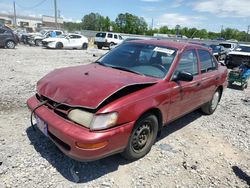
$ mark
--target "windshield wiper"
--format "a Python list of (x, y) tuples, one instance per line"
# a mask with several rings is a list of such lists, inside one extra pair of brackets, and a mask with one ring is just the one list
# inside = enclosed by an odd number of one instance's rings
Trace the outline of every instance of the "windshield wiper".
[(137, 74), (144, 76), (145, 76), (145, 75), (139, 72), (129, 69), (125, 67), (109, 66), (115, 69), (117, 69), (129, 72)]

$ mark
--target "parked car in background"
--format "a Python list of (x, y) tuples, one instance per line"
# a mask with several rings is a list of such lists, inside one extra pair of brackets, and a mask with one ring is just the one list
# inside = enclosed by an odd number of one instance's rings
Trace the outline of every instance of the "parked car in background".
[(98, 48), (98, 49), (102, 49), (104, 47), (109, 47), (107, 48), (111, 49), (111, 47), (118, 44), (122, 42), (123, 40), (122, 36), (116, 33), (106, 32), (99, 32), (101, 33), (97, 33), (96, 36), (94, 40), (94, 44), (96, 44)]
[(32, 33), (28, 35), (28, 37), (29, 43), (33, 43), (37, 46), (42, 46), (42, 40), (46, 38), (59, 36), (59, 35), (63, 34), (63, 31), (59, 30), (41, 30), (40, 32), (36, 33)]
[(50, 37), (42, 40), (42, 44), (43, 46), (48, 48), (65, 49), (87, 49), (88, 47), (88, 40), (85, 36), (77, 34), (63, 34), (56, 37)]
[(122, 41), (122, 42), (111, 47), (111, 49), (112, 49), (124, 43), (134, 40), (157, 40), (157, 38), (147, 37), (128, 37), (126, 38)]
[(124, 43), (103, 56), (97, 61), (87, 65), (57, 69), (39, 80), (37, 87), (37, 93), (26, 102), (37, 120), (37, 127), (58, 146), (63, 153), (77, 160), (94, 160), (121, 152), (124, 157), (130, 160), (136, 160), (146, 155), (150, 150), (163, 126), (176, 119), (200, 107), (204, 113), (211, 114), (215, 111), (225, 89), (227, 85), (227, 68), (219, 64), (209, 50), (201, 46), (192, 44), (159, 40), (138, 40)]
[(212, 52), (215, 57), (218, 61), (225, 60), (226, 56), (226, 51), (224, 47), (224, 46), (213, 44), (211, 45), (209, 45), (212, 50)]
[(225, 63), (228, 68), (233, 68), (238, 67), (243, 63), (249, 63), (250, 61), (250, 44), (239, 44), (235, 49), (227, 54), (226, 58)]
[(225, 49), (225, 51), (229, 52), (233, 50), (237, 45), (237, 43), (233, 42), (228, 42), (224, 41), (226, 42), (220, 42), (219, 45), (223, 46)]
[(19, 42), (18, 37), (11, 29), (5, 26), (1, 25), (0, 28), (0, 47), (6, 47), (4, 48), (14, 49), (15, 47), (18, 43)]

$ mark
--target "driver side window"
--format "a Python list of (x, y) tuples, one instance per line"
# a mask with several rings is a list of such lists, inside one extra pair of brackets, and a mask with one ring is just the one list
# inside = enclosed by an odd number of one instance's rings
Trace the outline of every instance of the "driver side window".
[(183, 53), (182, 53), (181, 57), (179, 61), (179, 63), (175, 72), (175, 74), (178, 72), (185, 71), (190, 73), (195, 76), (196, 75), (198, 75), (198, 62), (195, 50), (188, 50)]

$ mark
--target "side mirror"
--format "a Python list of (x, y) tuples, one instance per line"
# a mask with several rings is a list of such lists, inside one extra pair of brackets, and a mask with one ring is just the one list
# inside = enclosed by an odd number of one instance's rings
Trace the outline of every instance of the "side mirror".
[(174, 76), (173, 81), (187, 81), (188, 82), (193, 80), (193, 75), (191, 73), (183, 71), (179, 72), (178, 71), (177, 75)]

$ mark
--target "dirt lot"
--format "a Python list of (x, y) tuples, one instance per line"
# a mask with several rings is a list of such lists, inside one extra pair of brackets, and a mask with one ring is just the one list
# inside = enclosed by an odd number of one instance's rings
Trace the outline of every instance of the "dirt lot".
[(36, 81), (51, 70), (62, 67), (71, 66), (92, 62), (95, 58), (92, 53), (99, 55), (108, 51), (104, 50), (89, 49), (85, 51), (79, 50), (49, 50), (36, 47), (28, 47), (19, 45), (15, 50), (0, 49), (0, 83), (0, 173), (0, 187), (120, 187), (250, 187), (250, 88), (243, 91), (237, 89), (227, 89), (224, 93), (222, 100), (215, 113), (210, 116), (203, 115), (198, 111), (191, 113), (169, 125), (164, 129), (162, 135), (153, 147), (150, 153), (142, 159), (134, 162), (128, 162), (118, 155), (112, 156), (98, 161), (86, 163), (74, 161), (61, 153), (51, 141), (46, 138), (38, 131), (34, 132), (29, 123), (30, 114), (25, 103), (28, 97), (32, 96), (35, 92)]

